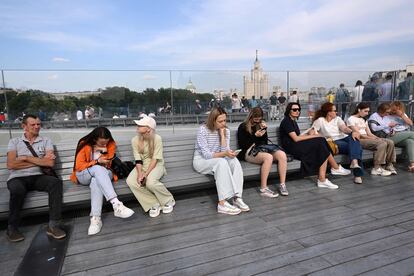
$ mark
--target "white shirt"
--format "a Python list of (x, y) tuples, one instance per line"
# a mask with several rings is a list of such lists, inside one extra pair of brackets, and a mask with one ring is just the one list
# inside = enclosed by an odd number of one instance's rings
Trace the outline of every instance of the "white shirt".
[(382, 117), (376, 112), (370, 116), (368, 121), (373, 120), (379, 123), (379, 125), (373, 124), (372, 122), (370, 126), (373, 131), (378, 131), (382, 130), (386, 133), (389, 134), (391, 130), (391, 129), (389, 126), (389, 124), (393, 121), (387, 116)]
[(361, 135), (367, 135), (366, 129), (368, 126), (367, 122), (364, 119), (353, 115), (354, 116), (350, 116), (347, 121), (347, 125), (350, 126), (356, 127), (358, 131)]
[(353, 102), (354, 102), (358, 103), (362, 101), (362, 95), (364, 87), (363, 85), (359, 85), (359, 86), (354, 87), (352, 93), (353, 91)]
[(337, 116), (329, 122), (323, 117), (318, 118), (313, 124), (312, 127), (317, 131), (323, 136), (326, 138), (331, 138), (334, 140), (339, 140), (344, 138), (347, 137), (347, 134), (343, 133), (340, 129), (339, 127), (346, 124), (344, 122), (340, 117)]
[(83, 114), (81, 110), (78, 110), (77, 113), (77, 120), (82, 120), (83, 118)]

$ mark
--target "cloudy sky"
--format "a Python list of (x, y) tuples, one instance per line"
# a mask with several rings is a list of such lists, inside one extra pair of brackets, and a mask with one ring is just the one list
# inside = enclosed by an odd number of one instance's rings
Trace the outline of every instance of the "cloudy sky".
[[(144, 72), (88, 73), (89, 79), (82, 79), (83, 73), (70, 73), (52, 70), (58, 69), (139, 70), (250, 70), (257, 49), (264, 70), (275, 71), (295, 70), (300, 71), (328, 70), (371, 71), (405, 69), (407, 64), (414, 64), (414, 6), (412, 0), (376, 1), (372, 0), (326, 1), (225, 0), (199, 1), (195, 0), (113, 1), (108, 0), (86, 1), (36, 1), (2, 0), (0, 4), (0, 68), (5, 69), (50, 69), (50, 72), (22, 72), (6, 71), (6, 81), (11, 87), (37, 87), (56, 91), (76, 89), (92, 89), (109, 85), (127, 85), (139, 89), (152, 85), (169, 86), (168, 73), (149, 71)], [(210, 89), (207, 83), (203, 84), (201, 73), (189, 72), (175, 72), (173, 84), (180, 85), (190, 77), (205, 89)], [(233, 72), (229, 85), (233, 85), (239, 77), (239, 72)], [(270, 78), (279, 79), (279, 72)], [(221, 84), (216, 84), (214, 88), (220, 88)]]

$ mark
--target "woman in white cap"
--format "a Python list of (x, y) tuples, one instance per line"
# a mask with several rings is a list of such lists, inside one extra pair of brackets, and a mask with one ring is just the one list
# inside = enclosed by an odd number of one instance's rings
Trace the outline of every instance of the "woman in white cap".
[(243, 211), (250, 211), (249, 206), (242, 201), (243, 181), (243, 172), (240, 163), (236, 157), (238, 152), (230, 149), (230, 131), (226, 126), (226, 113), (222, 108), (218, 107), (213, 109), (209, 114), (206, 124), (202, 125), (198, 130), (193, 161), (193, 166), (196, 171), (202, 174), (211, 174), (215, 177), (219, 201), (217, 207), (217, 212), (231, 215), (236, 215)]
[(138, 126), (137, 130), (138, 134), (131, 140), (136, 165), (135, 169), (131, 171), (126, 181), (129, 187), (141, 205), (145, 212), (149, 212), (150, 217), (157, 217), (161, 211), (164, 213), (172, 213), (175, 201), (172, 195), (160, 180), (166, 172), (164, 164), (162, 139), (159, 135), (155, 133), (156, 123), (153, 118), (147, 116), (139, 120), (133, 120)]

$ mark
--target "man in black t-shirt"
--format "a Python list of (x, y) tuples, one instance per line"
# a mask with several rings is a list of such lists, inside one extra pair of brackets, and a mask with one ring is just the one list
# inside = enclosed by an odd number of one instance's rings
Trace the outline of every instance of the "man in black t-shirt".
[(281, 94), (278, 98), (279, 115), (280, 113), (282, 117), (285, 112), (287, 98), (285, 97), (283, 93), (281, 93)]

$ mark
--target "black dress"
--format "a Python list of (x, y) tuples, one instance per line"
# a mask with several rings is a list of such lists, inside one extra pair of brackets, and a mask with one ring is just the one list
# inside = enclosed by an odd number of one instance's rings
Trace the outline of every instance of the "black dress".
[(290, 137), (289, 133), (294, 132), (299, 136), (300, 135), (300, 131), (296, 121), (287, 116), (285, 116), (280, 125), (279, 134), (281, 141), (282, 146), (286, 152), (294, 156), (295, 159), (301, 160), (301, 172), (303, 176), (306, 176), (318, 174), (319, 169), (322, 164), (326, 161), (330, 154), (330, 150), (325, 138), (319, 137), (302, 141), (296, 142)]

